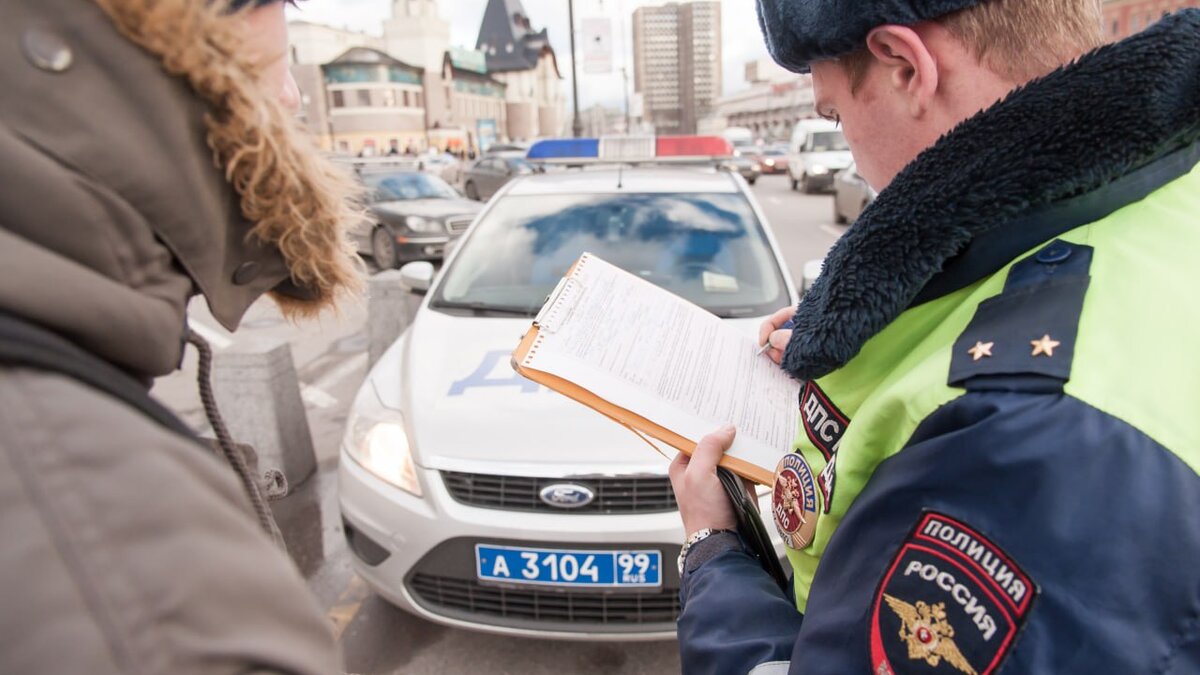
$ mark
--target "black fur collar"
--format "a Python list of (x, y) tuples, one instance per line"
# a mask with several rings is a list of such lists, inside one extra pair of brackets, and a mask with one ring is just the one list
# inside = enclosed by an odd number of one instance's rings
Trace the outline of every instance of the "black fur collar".
[(848, 363), (868, 341), (914, 303), (930, 283), (976, 240), (985, 241), (1020, 235), (1031, 214), (1095, 192), (1146, 165), (1200, 141), (1200, 10), (1185, 10), (1122, 42), (1097, 49), (1075, 62), (1017, 90), (991, 108), (959, 125), (908, 165), (829, 252), (823, 273), (797, 309), (795, 331), (784, 358), (784, 368), (800, 380), (821, 377)]

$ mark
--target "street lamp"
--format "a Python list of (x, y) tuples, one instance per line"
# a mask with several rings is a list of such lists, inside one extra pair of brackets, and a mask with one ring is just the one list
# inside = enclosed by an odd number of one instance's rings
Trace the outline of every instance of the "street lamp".
[(576, 139), (582, 136), (582, 123), (580, 119), (577, 73), (575, 38), (574, 5), (574, 0), (568, 0), (569, 25), (571, 56), (571, 66), (573, 97), (573, 135)]

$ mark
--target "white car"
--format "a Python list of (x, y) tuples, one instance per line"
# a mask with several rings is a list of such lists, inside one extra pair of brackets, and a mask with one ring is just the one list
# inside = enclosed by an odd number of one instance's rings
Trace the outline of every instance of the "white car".
[[(402, 271), (415, 286), (430, 286), (409, 328), (371, 370), (353, 405), (340, 457), (339, 502), (356, 570), (375, 591), (401, 608), (437, 623), (497, 633), (545, 638), (601, 640), (663, 639), (673, 637), (679, 608), (676, 560), (684, 534), (667, 474), (668, 462), (638, 437), (598, 413), (514, 374), (509, 357), (553, 286), (582, 252), (587, 251), (695, 301), (754, 335), (765, 315), (797, 301), (797, 293), (760, 208), (739, 176), (711, 169), (628, 168), (555, 172), (519, 177), (504, 187), (466, 233), (435, 281), (429, 263), (415, 263)], [(764, 513), (769, 513), (769, 495), (760, 490)]]
[(824, 119), (807, 119), (797, 122), (789, 145), (788, 170), (792, 190), (800, 190), (807, 194), (831, 191), (837, 174), (849, 167), (853, 160), (848, 144), (838, 124)]

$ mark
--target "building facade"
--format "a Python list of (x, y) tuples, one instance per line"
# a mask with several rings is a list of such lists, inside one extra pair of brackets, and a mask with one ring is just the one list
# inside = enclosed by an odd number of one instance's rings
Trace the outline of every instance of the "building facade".
[(711, 116), (723, 91), (721, 60), (721, 18), (719, 2), (704, 1), (638, 8), (633, 15), (634, 90), (643, 96), (645, 119), (652, 124), (659, 135), (694, 134), (701, 120)]
[(290, 63), (295, 64), (318, 65), (327, 63), (355, 47), (367, 47), (380, 50), (386, 50), (386, 44), (383, 38), (362, 33), (304, 21), (288, 21), (288, 32)]
[(493, 143), (507, 141), (508, 116), (507, 84), (487, 74), (483, 53), (469, 50), (454, 49), (444, 54), (441, 77), (444, 98), (448, 103), (443, 118), (432, 122), (430, 129), (431, 142), (444, 149), (466, 149), (484, 153)]
[(386, 154), (393, 150), (399, 152), (424, 149), (428, 144), (426, 133), (425, 73), (423, 68), (399, 60), (379, 50), (357, 46), (320, 68), (326, 96), (327, 122), (331, 147), (334, 151), (368, 156)]
[(1113, 42), (1142, 31), (1166, 15), (1180, 9), (1200, 7), (1200, 0), (1103, 0), (1103, 25), (1106, 38)]
[(814, 95), (810, 76), (791, 73), (768, 62), (760, 60), (746, 64), (746, 76), (749, 88), (719, 99), (717, 116), (722, 119), (727, 127), (740, 127), (750, 129), (756, 137), (769, 142), (789, 140), (796, 121), (815, 117)]
[(488, 0), (475, 48), (483, 53), (488, 75), (505, 84), (506, 108), (506, 134), (510, 140), (527, 141), (542, 137), (560, 135), (564, 125), (565, 98), (555, 52), (551, 46), (546, 28), (535, 30), (520, 0)]

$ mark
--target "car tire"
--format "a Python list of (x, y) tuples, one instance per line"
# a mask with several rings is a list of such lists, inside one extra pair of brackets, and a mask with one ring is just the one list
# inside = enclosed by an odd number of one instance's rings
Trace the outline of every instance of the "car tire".
[(476, 201), (480, 201), (480, 197), (477, 189), (475, 185), (472, 181), (467, 181), (464, 187), (464, 192), (468, 198)]
[(800, 189), (802, 193), (807, 194), (813, 194), (813, 190), (807, 173), (801, 177), (800, 185)]
[(752, 186), (756, 184), (757, 178), (751, 178), (747, 180), (748, 184)]
[(798, 186), (799, 184), (798, 180), (793, 177), (791, 179), (791, 189), (794, 191), (798, 190)]
[(400, 262), (395, 240), (391, 232), (385, 227), (377, 226), (371, 234), (371, 246), (372, 256), (376, 265), (382, 270), (396, 269)]

